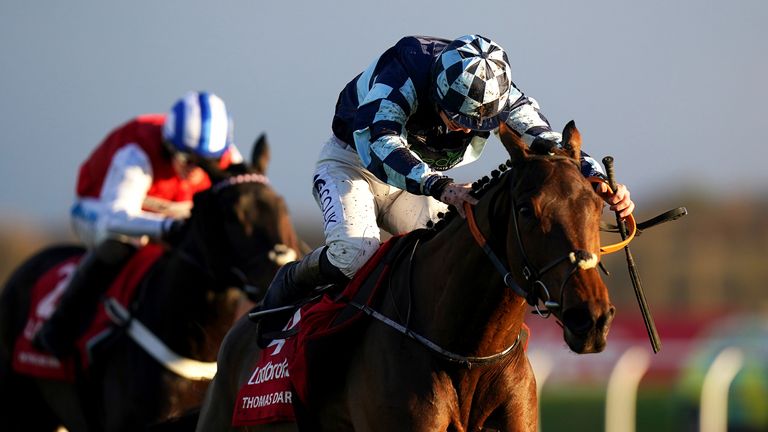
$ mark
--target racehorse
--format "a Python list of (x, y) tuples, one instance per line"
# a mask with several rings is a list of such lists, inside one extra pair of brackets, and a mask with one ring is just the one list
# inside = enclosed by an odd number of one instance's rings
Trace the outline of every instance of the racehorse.
[[(553, 315), (562, 327), (565, 342), (574, 353), (602, 352), (615, 310), (597, 268), (600, 254), (599, 228), (603, 202), (579, 169), (581, 137), (572, 121), (564, 128), (562, 148), (529, 148), (516, 133), (502, 124), (498, 133), (511, 158), (492, 177), (476, 183), (477, 206), (467, 208), (468, 216), (464, 220), (451, 211), (393, 263), (384, 285), (388, 290), (374, 310), (364, 305), (369, 318), (359, 341), (353, 341), (345, 366), (315, 397), (301, 411), (315, 422), (309, 430), (342, 431), (476, 431), (488, 428), (504, 431), (535, 431), (537, 426), (537, 400), (535, 379), (524, 348), (526, 334), (524, 323), (530, 304), (541, 316)], [(197, 431), (229, 430), (237, 391), (248, 380), (259, 355), (256, 325), (241, 317), (225, 338), (218, 359), (219, 369), (207, 393)], [(258, 431), (297, 430), (298, 424), (281, 423), (237, 429)]]
[[(140, 281), (132, 311), (133, 320), (139, 321), (179, 356), (213, 365), (222, 339), (236, 318), (238, 305), (244, 298), (245, 290), (255, 302), (261, 297), (277, 269), (302, 252), (283, 198), (276, 193), (265, 175), (269, 158), (267, 142), (263, 134), (254, 147), (250, 164), (237, 164), (224, 171), (212, 166), (204, 167), (212, 181), (212, 188), (196, 194), (185, 234), (176, 246), (166, 249)], [(209, 379), (192, 380), (179, 376), (159, 363), (122, 332), (108, 342), (101, 357), (86, 371), (78, 373), (74, 383), (33, 378), (14, 373), (10, 365), (13, 344), (25, 325), (29, 306), (29, 293), (37, 278), (49, 268), (67, 258), (83, 253), (83, 248), (73, 245), (50, 247), (29, 259), (10, 277), (0, 299), (0, 423), (4, 431), (55, 430), (60, 423), (72, 431), (142, 431), (146, 425), (172, 417), (201, 404)]]

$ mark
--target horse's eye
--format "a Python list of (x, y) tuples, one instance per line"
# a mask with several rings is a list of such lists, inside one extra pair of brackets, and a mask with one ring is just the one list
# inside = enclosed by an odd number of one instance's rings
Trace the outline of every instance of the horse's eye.
[(521, 218), (529, 218), (534, 216), (534, 212), (533, 209), (530, 204), (524, 204), (519, 207), (518, 211)]

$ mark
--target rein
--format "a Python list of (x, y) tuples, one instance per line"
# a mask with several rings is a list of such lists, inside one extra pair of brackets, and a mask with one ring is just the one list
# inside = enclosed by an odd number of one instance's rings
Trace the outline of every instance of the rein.
[[(522, 273), (526, 281), (531, 284), (531, 289), (525, 289), (515, 282), (511, 273), (493, 251), (477, 225), (472, 207), (469, 203), (464, 202), (464, 207), (468, 226), (472, 235), (476, 242), (489, 258), (493, 265), (502, 276), (505, 285), (511, 289), (519, 296), (526, 299), (527, 303), (535, 308), (535, 312), (540, 316), (546, 318), (550, 315), (552, 310), (561, 308), (562, 299), (558, 302), (552, 301), (545, 283), (541, 280), (541, 276), (554, 268), (565, 260), (569, 260), (572, 267), (567, 277), (563, 281), (560, 292), (562, 297), (562, 287), (579, 268), (591, 268), (597, 265), (599, 258), (584, 250), (575, 250), (563, 256), (552, 261), (539, 270), (530, 264), (520, 235), (516, 204), (512, 198), (512, 214), (517, 242), (522, 258), (523, 263)], [(629, 215), (626, 220), (629, 234), (626, 239), (618, 243), (600, 247), (600, 255), (609, 254), (623, 249), (634, 238), (636, 231), (636, 223), (633, 216)], [(597, 177), (591, 177), (586, 179), (592, 183), (604, 183), (604, 180)], [(545, 309), (539, 309), (539, 303), (541, 299)], [(609, 193), (613, 192), (609, 186)], [(538, 292), (542, 292), (541, 298)]]
[[(427, 348), (444, 359), (450, 362), (459, 364), (469, 369), (476, 365), (483, 365), (497, 362), (512, 352), (520, 345), (521, 337), (525, 328), (521, 328), (514, 342), (510, 346), (499, 352), (488, 356), (466, 356), (452, 352), (443, 348), (429, 339), (411, 330), (407, 325), (410, 314), (410, 306), (411, 302), (409, 296), (409, 307), (407, 316), (405, 320), (406, 325), (399, 323), (367, 305), (359, 303), (353, 300), (348, 300), (347, 303), (351, 306), (355, 308), (406, 336), (420, 343)], [(411, 255), (411, 260), (420, 241), (416, 240)], [(402, 253), (395, 258), (395, 262), (400, 261)], [(396, 302), (392, 300), (398, 315)], [(392, 291), (391, 287), (387, 290), (391, 295)], [(411, 261), (409, 259), (409, 277), (410, 275), (410, 265)], [(407, 289), (410, 296), (410, 284)], [(391, 276), (388, 282), (392, 282)]]
[(502, 351), (488, 356), (465, 356), (451, 352), (441, 347), (427, 338), (417, 333), (366, 305), (349, 300), (349, 304), (364, 313), (376, 319), (401, 333), (406, 336), (420, 343), (442, 357), (443, 359), (460, 364), (470, 369), (477, 364), (487, 364), (495, 362), (501, 359), (513, 351), (520, 343), (521, 336), (523, 328), (518, 334), (513, 344)]

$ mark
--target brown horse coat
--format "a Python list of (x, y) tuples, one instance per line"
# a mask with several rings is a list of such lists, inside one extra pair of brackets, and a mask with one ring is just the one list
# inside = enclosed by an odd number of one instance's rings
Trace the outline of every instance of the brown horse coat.
[[(599, 253), (599, 221), (603, 203), (579, 171), (580, 137), (572, 122), (564, 130), (564, 149), (552, 150), (554, 154), (534, 154), (515, 133), (502, 125), (499, 136), (510, 155), (509, 171), (493, 177), (478, 194), (479, 204), (473, 209), (478, 228), (488, 242), (488, 246), (511, 274), (515, 288), (506, 287), (501, 274), (475, 239), (466, 222), (451, 212), (430, 238), (420, 243), (407, 258), (396, 264), (390, 275), (392, 290), (377, 310), (457, 357), (480, 357), (496, 355), (514, 346), (510, 352), (486, 364), (465, 365), (457, 362), (377, 320), (371, 320), (360, 341), (351, 341), (352, 351), (348, 367), (335, 384), (307, 402), (305, 417), (323, 431), (478, 431), (488, 427), (504, 431), (536, 431), (537, 401), (535, 378), (524, 350), (515, 345), (530, 303), (540, 308), (547, 299), (553, 315), (563, 324), (565, 342), (576, 353), (601, 352), (614, 312), (606, 288), (595, 267)], [(219, 372), (207, 394), (197, 431), (227, 430), (237, 389), (245, 381), (258, 353), (253, 338), (256, 326), (241, 319), (226, 338), (219, 356)], [(293, 425), (253, 427), (246, 430), (293, 430)]]

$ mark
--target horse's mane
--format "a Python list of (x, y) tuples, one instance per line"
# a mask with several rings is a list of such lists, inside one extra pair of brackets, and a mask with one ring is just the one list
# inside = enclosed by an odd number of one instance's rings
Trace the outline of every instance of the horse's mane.
[[(491, 171), (490, 176), (486, 175), (478, 179), (472, 183), (472, 189), (471, 196), (479, 199), (486, 194), (486, 192), (501, 182), (505, 175), (512, 166), (511, 160), (508, 160), (504, 163), (499, 165), (498, 168)], [(457, 216), (457, 212), (452, 206), (447, 213), (438, 213), (439, 220), (434, 223), (431, 221), (427, 223), (427, 228), (436, 233), (440, 231)]]
[[(480, 200), (488, 191), (493, 189), (496, 185), (500, 184), (513, 167), (513, 162), (508, 158), (504, 163), (500, 164), (497, 169), (492, 170), (490, 174), (482, 177), (473, 182), (471, 195)], [(533, 146), (528, 150), (530, 151), (529, 160), (539, 159), (548, 160), (571, 160), (562, 149), (554, 147)], [(439, 212), (438, 216), (439, 220), (434, 223), (430, 221), (427, 224), (427, 229), (435, 233), (439, 232), (454, 219), (458, 213), (453, 207), (449, 207), (449, 211), (444, 214)]]

